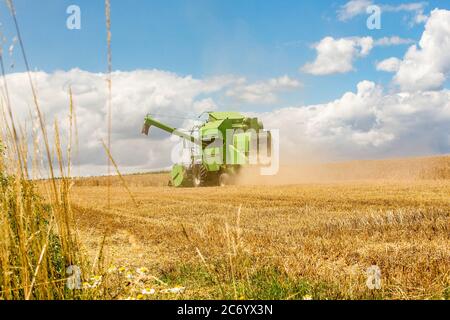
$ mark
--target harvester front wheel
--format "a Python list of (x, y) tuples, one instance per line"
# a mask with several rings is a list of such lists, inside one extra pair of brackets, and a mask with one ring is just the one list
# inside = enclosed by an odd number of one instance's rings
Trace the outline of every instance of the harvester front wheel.
[(193, 178), (193, 185), (196, 189), (197, 188), (202, 186), (202, 181), (201, 177), (197, 176), (199, 175), (194, 175)]
[(203, 186), (204, 184), (206, 173), (203, 167), (201, 166), (196, 166), (193, 168), (192, 175), (192, 183), (195, 188), (197, 188)]

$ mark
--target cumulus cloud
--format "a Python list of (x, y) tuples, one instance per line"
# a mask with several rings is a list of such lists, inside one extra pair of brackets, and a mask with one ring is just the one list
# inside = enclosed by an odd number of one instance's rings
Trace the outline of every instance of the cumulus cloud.
[(285, 108), (262, 115), (267, 128), (280, 128), (282, 154), (285, 159), (324, 160), (364, 158), (370, 158), (384, 156), (397, 156), (448, 153), (450, 149), (450, 91), (385, 94), (381, 87), (370, 81), (363, 81), (358, 84), (356, 92), (346, 92), (341, 98), (325, 104)]
[(373, 48), (374, 42), (372, 37), (356, 37), (335, 39), (332, 37), (326, 37), (312, 47), (318, 52), (315, 61), (305, 64), (301, 69), (303, 72), (315, 75), (327, 75), (337, 73), (345, 73), (354, 70), (353, 63), (356, 58), (367, 56)]
[[(281, 160), (294, 159), (298, 161), (304, 158), (320, 155), (319, 160), (348, 159), (442, 153), (450, 152), (450, 90), (386, 94), (381, 86), (369, 81), (361, 81), (354, 92), (347, 92), (339, 99), (323, 104), (284, 108), (265, 113), (254, 114), (263, 119), (266, 129), (280, 129), (282, 156)], [(161, 115), (159, 119), (176, 127), (190, 128), (194, 122), (178, 118), (190, 114), (196, 114), (218, 108), (209, 94), (225, 94), (231, 88), (242, 85), (242, 79), (234, 77), (219, 77), (201, 80), (156, 70), (143, 71), (115, 72), (113, 76), (113, 137), (112, 152), (121, 169), (125, 172), (140, 171), (169, 167), (172, 163), (171, 155), (177, 142), (159, 130), (151, 131), (150, 138), (139, 134), (144, 115), (148, 112)], [(53, 118), (59, 119), (64, 142), (67, 138), (68, 117), (68, 87), (72, 87), (76, 109), (79, 139), (79, 150), (75, 159), (74, 175), (98, 174), (106, 174), (106, 156), (99, 140), (106, 137), (106, 87), (104, 75), (78, 70), (65, 72), (46, 73), (40, 72), (31, 74), (37, 84), (40, 103), (50, 129)], [(20, 123), (33, 105), (25, 74), (19, 73), (7, 76), (14, 111)], [(284, 87), (297, 87), (298, 83), (289, 78), (282, 77), (269, 80), (263, 83)], [(26, 128), (31, 128), (33, 124), (28, 120)]]
[(425, 90), (435, 90), (440, 89), (448, 77), (450, 72), (450, 11), (436, 9), (431, 12), (430, 17), (427, 22), (419, 44), (411, 46), (405, 55), (399, 66), (397, 74), (395, 75), (394, 82), (399, 85), (401, 89), (406, 91)]
[[(162, 168), (170, 163), (170, 149), (174, 144), (165, 133), (155, 130), (149, 138), (140, 135), (143, 119), (148, 112), (158, 114), (162, 121), (168, 122), (177, 128), (190, 124), (179, 118), (187, 115), (196, 115), (204, 111), (216, 110), (217, 106), (213, 99), (204, 97), (227, 87), (237, 82), (238, 78), (227, 76), (199, 80), (188, 76), (182, 77), (173, 73), (155, 70), (138, 70), (131, 72), (116, 72), (112, 73), (113, 93), (112, 97), (113, 131), (113, 155), (124, 170), (146, 170), (150, 168)], [(55, 118), (59, 121), (62, 134), (66, 133), (68, 128), (68, 107), (69, 103), (68, 90), (72, 88), (77, 118), (80, 150), (75, 160), (75, 164), (81, 174), (106, 174), (103, 170), (106, 162), (106, 156), (99, 139), (105, 139), (107, 134), (106, 121), (106, 84), (104, 74), (93, 73), (75, 69), (68, 71), (60, 71), (53, 73), (37, 72), (31, 73), (37, 88), (40, 104), (49, 125), (49, 132), (53, 131), (51, 127)], [(18, 122), (22, 123), (26, 119), (28, 129), (33, 126), (28, 116), (30, 109), (34, 111), (28, 82), (25, 73), (17, 73), (6, 76), (11, 96), (11, 102)]]
[(411, 39), (406, 39), (396, 36), (392, 36), (390, 37), (385, 37), (375, 40), (371, 37), (352, 37), (336, 39), (330, 37), (326, 37), (312, 47), (318, 52), (315, 61), (305, 64), (300, 70), (306, 73), (317, 75), (326, 75), (338, 73), (344, 73), (355, 70), (353, 64), (357, 58), (366, 57), (375, 46), (392, 46), (409, 44), (415, 41)]
[(266, 81), (259, 82), (252, 84), (248, 84), (246, 80), (241, 81), (239, 84), (229, 89), (226, 93), (227, 96), (239, 101), (250, 103), (270, 104), (277, 101), (276, 92), (291, 90), (301, 87), (302, 84), (297, 80), (284, 75), (284, 76), (277, 78), (273, 78)]
[[(213, 111), (218, 109), (217, 103), (210, 95), (219, 93), (240, 101), (254, 103), (270, 103), (276, 101), (276, 92), (295, 89), (302, 85), (299, 81), (286, 76), (250, 84), (244, 78), (232, 76), (219, 76), (206, 79), (196, 79), (189, 76), (182, 77), (174, 73), (156, 70), (138, 70), (130, 72), (113, 72), (112, 77), (113, 90), (112, 99), (112, 139), (113, 143), (112, 154), (124, 172), (164, 168), (171, 164), (171, 155), (173, 148), (177, 143), (176, 139), (159, 130), (152, 130), (149, 138), (140, 134), (144, 116), (148, 113), (154, 114), (156, 118), (175, 127), (189, 129), (198, 122), (197, 115), (206, 111)], [(71, 87), (76, 111), (79, 151), (74, 160), (74, 173), (82, 175), (98, 175), (105, 174), (106, 155), (101, 143), (101, 139), (106, 139), (107, 133), (106, 119), (107, 105), (106, 79), (104, 74), (73, 69), (69, 71), (58, 71), (53, 73), (33, 72), (32, 77), (36, 85), (40, 104), (45, 115), (51, 142), (53, 139), (52, 128), (55, 118), (59, 123), (63, 141), (67, 141), (69, 102), (68, 92)], [(26, 123), (26, 127), (30, 129), (37, 124), (36, 118), (30, 119), (30, 109), (33, 115), (34, 106), (26, 74), (22, 73), (6, 75), (13, 108), (18, 123)]]
[(393, 72), (397, 72), (399, 69), (401, 62), (401, 60), (397, 58), (393, 57), (386, 59), (378, 63), (377, 62), (376, 68), (378, 71)]
[(342, 21), (346, 21), (353, 18), (353, 17), (366, 13), (366, 11), (367, 7), (368, 7), (374, 3), (370, 0), (352, 0), (350, 1), (349, 1), (344, 5), (340, 7), (337, 13), (338, 13), (338, 19)]

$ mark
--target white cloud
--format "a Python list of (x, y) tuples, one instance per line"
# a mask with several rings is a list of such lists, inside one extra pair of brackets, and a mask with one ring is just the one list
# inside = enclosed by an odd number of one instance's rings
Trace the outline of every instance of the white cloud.
[[(322, 160), (366, 158), (376, 157), (413, 155), (450, 152), (450, 91), (385, 94), (382, 88), (368, 81), (358, 83), (356, 92), (347, 92), (339, 99), (323, 104), (285, 108), (262, 114), (255, 114), (264, 120), (265, 128), (281, 129), (282, 162), (293, 156), (297, 160), (313, 155), (320, 155)], [(112, 152), (120, 167), (125, 172), (163, 168), (171, 165), (171, 152), (175, 142), (159, 130), (151, 130), (149, 138), (140, 134), (143, 118), (147, 112), (158, 114), (157, 118), (176, 127), (190, 128), (193, 122), (179, 119), (187, 114), (195, 114), (217, 108), (215, 101), (208, 97), (211, 93), (224, 94), (231, 87), (242, 84), (242, 79), (234, 77), (218, 77), (201, 80), (156, 70), (155, 71), (114, 72), (113, 77), (113, 137)], [(68, 100), (67, 87), (72, 85), (78, 123), (79, 141), (79, 151), (75, 161), (74, 174), (106, 174), (106, 157), (99, 140), (106, 137), (106, 88), (104, 75), (77, 70), (47, 74), (43, 72), (32, 73), (38, 88), (39, 101), (50, 128), (54, 117), (58, 118), (63, 134), (67, 129)], [(7, 75), (14, 111), (20, 122), (33, 107), (25, 73)], [(288, 88), (298, 86), (297, 82), (287, 77), (282, 77), (261, 82), (269, 86)], [(167, 118), (163, 115), (175, 116)]]
[(369, 81), (363, 81), (358, 84), (356, 93), (350, 92), (343, 94), (341, 98), (325, 104), (286, 108), (264, 114), (263, 119), (267, 128), (280, 128), (282, 156), (285, 161), (296, 159), (296, 161), (307, 160), (328, 160), (418, 155), (442, 153), (450, 153), (450, 134), (448, 130), (450, 126), (450, 91), (385, 94), (382, 88)]
[(201, 114), (202, 112), (209, 111), (213, 111), (218, 109), (218, 107), (215, 102), (212, 98), (206, 98), (201, 100), (193, 102), (193, 112), (195, 112), (197, 114)]
[(408, 3), (397, 5), (383, 5), (381, 6), (382, 10), (382, 12), (412, 12), (413, 14), (413, 18), (410, 24), (412, 25), (417, 24), (425, 23), (426, 22), (428, 18), (424, 13), (425, 7), (427, 6), (427, 2), (418, 2), (414, 3)]
[(281, 77), (270, 79), (266, 81), (259, 82), (252, 84), (248, 84), (245, 80), (229, 89), (226, 93), (227, 96), (239, 101), (253, 103), (269, 104), (277, 101), (276, 92), (291, 90), (301, 87), (302, 83), (285, 75)]
[(407, 39), (396, 36), (392, 36), (390, 37), (384, 37), (379, 39), (374, 42), (375, 46), (389, 46), (402, 45), (411, 44), (415, 42), (415, 41), (411, 39)]
[[(112, 76), (113, 90), (112, 98), (113, 116), (113, 144), (112, 153), (123, 170), (145, 170), (167, 166), (170, 158), (170, 149), (174, 144), (165, 133), (154, 130), (149, 138), (140, 134), (144, 116), (149, 112), (157, 114), (159, 119), (176, 127), (183, 127), (189, 123), (179, 118), (188, 115), (195, 116), (204, 111), (214, 110), (218, 107), (211, 98), (201, 97), (222, 90), (240, 80), (231, 76), (210, 78), (203, 80), (179, 76), (173, 73), (155, 70), (138, 70), (131, 72), (114, 72)], [(48, 131), (52, 132), (53, 118), (59, 119), (62, 134), (67, 132), (67, 123), (69, 99), (68, 94), (69, 85), (72, 89), (77, 118), (80, 150), (76, 160), (77, 174), (105, 174), (106, 155), (99, 140), (106, 138), (106, 84), (104, 75), (75, 69), (66, 72), (62, 71), (49, 74), (44, 72), (36, 72), (31, 74), (36, 83), (40, 104), (49, 126)], [(28, 118), (29, 110), (35, 110), (26, 74), (16, 73), (7, 76), (12, 105), (18, 122), (22, 124), (24, 119)], [(30, 120), (27, 119), (27, 127), (31, 128)]]
[(338, 13), (338, 19), (342, 21), (346, 21), (352, 18), (361, 14), (365, 14), (368, 6), (372, 5), (373, 2), (370, 0), (351, 0), (344, 5), (339, 8)]
[(393, 72), (397, 72), (399, 69), (401, 62), (401, 60), (397, 58), (393, 57), (392, 57), (382, 61), (377, 64), (376, 68), (378, 71)]
[(375, 46), (391, 46), (409, 44), (414, 42), (414, 40), (406, 39), (396, 36), (389, 37), (385, 37), (375, 40), (371, 37), (352, 37), (336, 39), (330, 37), (326, 37), (312, 47), (318, 52), (315, 61), (305, 64), (300, 70), (306, 73), (317, 75), (327, 75), (337, 73), (344, 73), (355, 70), (353, 64), (357, 58), (361, 58), (367, 56)]
[(373, 47), (374, 43), (373, 39), (370, 37), (356, 37), (335, 39), (332, 37), (326, 37), (318, 43), (314, 45), (317, 55), (315, 61), (305, 64), (300, 70), (304, 72), (315, 75), (326, 75), (336, 73), (345, 73), (354, 70), (353, 63), (356, 58), (367, 56)]
[[(240, 101), (259, 103), (276, 101), (276, 92), (295, 89), (302, 85), (299, 81), (286, 76), (250, 84), (243, 78), (231, 76), (221, 76), (200, 80), (189, 76), (183, 77), (173, 73), (156, 70), (138, 70), (130, 72), (114, 72), (112, 76), (112, 109), (113, 118), (112, 153), (123, 172), (162, 168), (170, 165), (171, 150), (176, 143), (169, 135), (159, 130), (152, 130), (149, 138), (140, 134), (144, 116), (148, 113), (154, 114), (156, 118), (175, 127), (189, 129), (195, 124), (197, 115), (205, 111), (212, 111), (219, 108), (210, 95), (219, 92)], [(60, 71), (52, 73), (38, 72), (31, 73), (37, 88), (40, 105), (45, 115), (49, 133), (53, 132), (54, 119), (58, 120), (63, 139), (67, 139), (68, 122), (69, 86), (71, 87), (76, 110), (80, 149), (74, 161), (75, 169), (74, 174), (105, 174), (106, 155), (99, 139), (106, 139), (107, 133), (106, 120), (107, 98), (105, 75), (74, 69), (69, 71)], [(29, 111), (34, 109), (26, 73), (7, 74), (7, 80), (16, 119), (21, 125), (25, 120), (29, 129), (33, 126), (29, 117)], [(54, 141), (51, 133), (50, 140)]]
[(425, 23), (428, 17), (424, 13), (425, 7), (427, 6), (427, 2), (423, 2), (405, 3), (397, 5), (383, 4), (379, 4), (371, 0), (351, 0), (344, 5), (339, 8), (337, 12), (338, 19), (341, 21), (347, 21), (359, 15), (366, 14), (366, 8), (372, 5), (377, 5), (381, 8), (382, 12), (390, 12), (394, 13), (403, 12), (408, 12), (413, 14), (411, 25)]
[(394, 82), (399, 85), (401, 89), (406, 91), (427, 90), (435, 90), (440, 89), (448, 77), (450, 73), (450, 11), (434, 9), (432, 12), (425, 26), (425, 30), (418, 45), (411, 46), (400, 63), (398, 71), (394, 78)]

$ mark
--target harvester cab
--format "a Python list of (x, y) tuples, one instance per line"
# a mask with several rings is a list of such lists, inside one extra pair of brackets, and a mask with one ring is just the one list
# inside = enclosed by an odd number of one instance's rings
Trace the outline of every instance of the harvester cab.
[(255, 118), (249, 118), (237, 112), (208, 112), (208, 119), (202, 124), (193, 128), (190, 133), (171, 127), (156, 120), (150, 114), (145, 117), (142, 133), (148, 135), (149, 129), (153, 126), (183, 139), (190, 144), (190, 164), (175, 164), (170, 174), (170, 186), (179, 187), (217, 185), (224, 186), (234, 183), (239, 172), (243, 166), (258, 166), (262, 164), (261, 158), (268, 159), (271, 155), (271, 136), (270, 131), (265, 131), (262, 122)]

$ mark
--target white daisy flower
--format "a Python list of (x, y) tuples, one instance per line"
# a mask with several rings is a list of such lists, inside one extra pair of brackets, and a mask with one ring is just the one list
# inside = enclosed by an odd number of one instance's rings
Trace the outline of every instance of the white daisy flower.
[(183, 293), (185, 291), (185, 287), (174, 287), (176, 288), (171, 288), (162, 290), (163, 293)]
[(147, 269), (149, 268), (143, 267), (139, 268), (137, 268), (136, 271), (139, 275), (143, 276), (147, 274), (149, 270)]
[(144, 295), (151, 295), (155, 294), (156, 290), (155, 292), (155, 289), (151, 288), (148, 288), (144, 289), (140, 292)]

